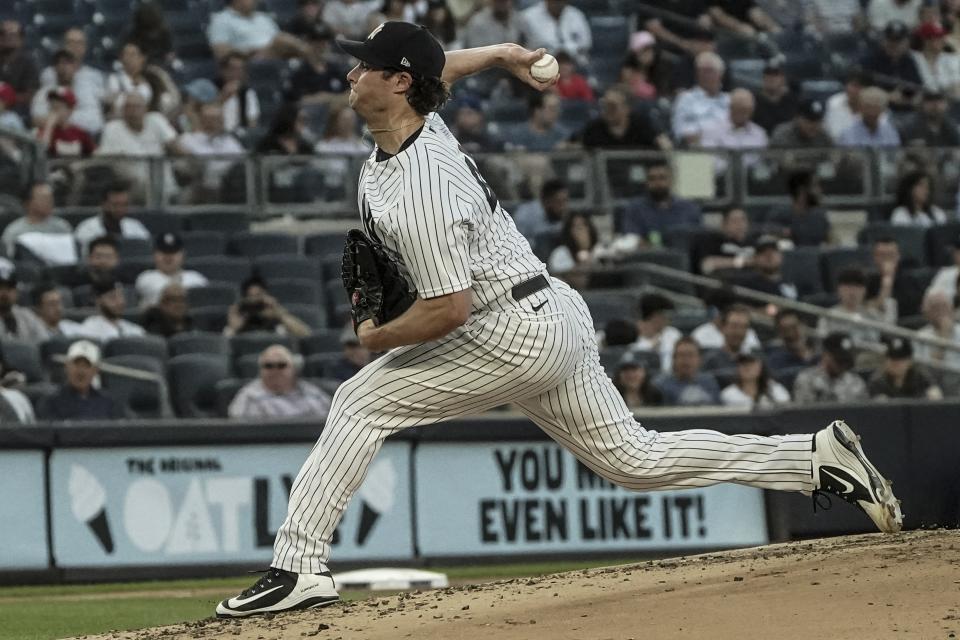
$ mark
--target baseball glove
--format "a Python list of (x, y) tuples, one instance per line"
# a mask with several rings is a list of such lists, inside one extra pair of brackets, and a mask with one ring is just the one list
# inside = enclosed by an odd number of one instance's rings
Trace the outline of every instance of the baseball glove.
[(372, 318), (377, 325), (384, 324), (404, 313), (416, 299), (416, 293), (411, 291), (396, 265), (382, 249), (368, 239), (362, 231), (355, 229), (348, 231), (341, 264), (341, 277), (351, 304), (351, 312), (355, 332), (361, 323)]

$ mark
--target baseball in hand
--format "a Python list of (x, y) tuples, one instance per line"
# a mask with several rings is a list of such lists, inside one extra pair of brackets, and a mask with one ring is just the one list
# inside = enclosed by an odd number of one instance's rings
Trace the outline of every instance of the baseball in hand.
[(544, 54), (540, 59), (533, 63), (530, 70), (533, 78), (540, 82), (548, 82), (557, 76), (559, 72), (559, 66), (555, 57), (549, 54)]

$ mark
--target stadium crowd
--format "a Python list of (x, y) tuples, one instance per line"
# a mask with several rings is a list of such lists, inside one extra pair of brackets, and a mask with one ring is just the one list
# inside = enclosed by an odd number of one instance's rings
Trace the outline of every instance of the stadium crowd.
[[(0, 422), (163, 416), (166, 386), (177, 416), (283, 417), (325, 414), (332, 391), (373, 357), (355, 342), (336, 275), (340, 237), (249, 232), (249, 221), (225, 214), (176, 214), (136, 209), (155, 176), (135, 158), (169, 158), (159, 177), (174, 204), (227, 202), (245, 156), (315, 156), (318, 182), (340, 191), (350, 174), (347, 155), (370, 153), (370, 141), (347, 105), (349, 60), (336, 50), (336, 38), (362, 38), (386, 19), (423, 23), (449, 49), (515, 42), (556, 53), (561, 71), (555, 88), (540, 94), (497, 72), (459, 85), (442, 114), (469, 152), (508, 152), (540, 173), (511, 214), (551, 272), (582, 290), (595, 315), (603, 362), (630, 406), (723, 405), (743, 407), (900, 397), (935, 398), (960, 394), (960, 376), (917, 365), (913, 357), (958, 368), (960, 352), (938, 349), (855, 324), (859, 318), (892, 323), (956, 342), (960, 223), (950, 199), (957, 185), (941, 184), (931, 148), (960, 146), (954, 99), (960, 98), (960, 1), (948, 0), (173, 0), (19, 0), (0, 9), (0, 170), (19, 161), (1, 132), (27, 133), (39, 142), (53, 161), (102, 157), (109, 163), (83, 213), (66, 208), (75, 169), (61, 161), (45, 180), (19, 186), (20, 213), (6, 218), (0, 241), (0, 352), (4, 375), (0, 389)], [(790, 203), (758, 209), (734, 204), (722, 211), (720, 228), (708, 229), (700, 203), (677, 195), (672, 150), (754, 150), (766, 148), (827, 152), (848, 148), (909, 149), (913, 155), (898, 167), (896, 198), (874, 212), (857, 248), (840, 247), (823, 201), (821, 165), (788, 160), (783, 185)], [(643, 192), (616, 210), (610, 235), (590, 212), (571, 208), (570, 185), (536, 155), (567, 149), (642, 150), (658, 156), (644, 164)], [(701, 314), (681, 313), (669, 296), (633, 293), (627, 263), (652, 255), (675, 256), (674, 266), (756, 291), (835, 309), (839, 315), (818, 320), (715, 291)], [(864, 348), (883, 342), (883, 354)], [(270, 191), (284, 188), (274, 175)]]

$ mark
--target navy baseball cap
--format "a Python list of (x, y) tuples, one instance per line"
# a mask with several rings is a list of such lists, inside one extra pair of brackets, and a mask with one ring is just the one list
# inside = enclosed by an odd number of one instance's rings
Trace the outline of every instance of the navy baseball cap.
[(445, 64), (445, 53), (440, 43), (425, 27), (401, 21), (387, 21), (376, 27), (364, 41), (338, 40), (337, 43), (341, 50), (374, 68), (409, 72), (413, 75), (428, 78), (440, 78)]

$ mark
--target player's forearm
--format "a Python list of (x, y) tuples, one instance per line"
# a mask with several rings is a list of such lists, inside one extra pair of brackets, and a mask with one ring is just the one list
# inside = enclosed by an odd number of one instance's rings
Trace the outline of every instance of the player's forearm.
[(464, 324), (469, 317), (471, 299), (467, 291), (429, 299), (418, 298), (405, 313), (385, 324), (375, 328), (371, 322), (362, 325), (358, 334), (362, 345), (374, 352), (384, 351), (405, 345), (420, 344), (441, 338)]
[(484, 70), (505, 65), (510, 48), (519, 46), (512, 44), (499, 44), (447, 52), (442, 77), (443, 81), (451, 84), (462, 78)]

